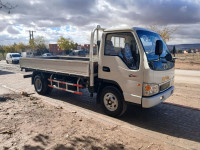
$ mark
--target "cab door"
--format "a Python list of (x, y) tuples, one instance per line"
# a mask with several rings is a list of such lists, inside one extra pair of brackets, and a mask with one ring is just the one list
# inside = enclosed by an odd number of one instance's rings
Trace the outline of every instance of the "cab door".
[(103, 38), (104, 42), (101, 46), (101, 51), (98, 71), (99, 73), (99, 78), (100, 78), (109, 82), (113, 82), (117, 83), (120, 87), (122, 89), (125, 101), (128, 101), (134, 103), (141, 104), (142, 92), (143, 72), (141, 60), (140, 50), (138, 49), (138, 45), (134, 36), (132, 32), (120, 32), (116, 33), (110, 33), (104, 34)]

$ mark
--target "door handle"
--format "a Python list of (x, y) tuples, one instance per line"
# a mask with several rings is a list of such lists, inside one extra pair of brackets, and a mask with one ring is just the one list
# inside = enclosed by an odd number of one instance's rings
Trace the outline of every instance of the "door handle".
[(102, 70), (105, 72), (110, 72), (110, 68), (109, 67), (103, 66)]

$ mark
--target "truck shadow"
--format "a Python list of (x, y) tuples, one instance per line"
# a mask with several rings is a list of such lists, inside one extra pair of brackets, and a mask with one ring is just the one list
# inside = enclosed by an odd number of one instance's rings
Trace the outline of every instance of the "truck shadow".
[[(200, 111), (192, 109), (171, 104), (163, 103), (160, 104), (150, 109), (142, 109), (141, 107), (133, 105), (129, 105), (127, 110), (125, 114), (121, 117), (116, 119), (129, 123), (129, 124), (143, 128), (157, 132), (165, 134), (179, 138), (187, 139), (193, 141), (200, 142)], [(87, 109), (102, 114), (104, 114), (99, 104), (96, 104), (96, 97), (93, 98), (89, 97), (89, 93), (84, 93), (84, 96), (75, 95), (70, 93), (65, 92), (56, 90), (55, 91), (53, 90), (52, 94), (49, 96), (52, 98), (70, 103)]]
[(192, 109), (174, 105), (172, 104), (163, 103), (150, 109), (142, 109), (141, 107), (129, 106), (129, 107), (126, 113), (122, 118), (122, 120), (131, 124), (150, 130), (158, 132), (172, 136), (179, 138), (187, 139), (193, 141), (200, 142), (200, 111)]
[(0, 75), (12, 74), (16, 74), (14, 72), (4, 71), (0, 70)]

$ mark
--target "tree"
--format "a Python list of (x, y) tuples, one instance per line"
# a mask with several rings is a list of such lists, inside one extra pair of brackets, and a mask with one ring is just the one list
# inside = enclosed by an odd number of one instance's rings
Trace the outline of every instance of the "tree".
[(3, 51), (4, 49), (5, 53), (12, 53), (16, 52), (15, 49), (14, 45), (6, 45), (8, 46), (3, 46)]
[(2, 56), (3, 60), (4, 59), (4, 55), (5, 51), (3, 48), (4, 47), (0, 45), (0, 52)]
[(171, 39), (171, 35), (178, 29), (177, 27), (173, 27), (161, 26), (155, 25), (151, 25), (146, 28), (149, 28), (151, 30), (152, 30), (158, 33), (162, 37), (165, 42), (169, 41)]
[(32, 49), (36, 49), (37, 47), (35, 42), (34, 39), (30, 39), (32, 40), (29, 40), (29, 47)]
[(78, 43), (75, 43), (75, 47), (77, 50)]
[(3, 8), (7, 9), (9, 14), (10, 14), (10, 10), (15, 8), (16, 7), (18, 6), (16, 4), (15, 6), (8, 2), (4, 3), (3, 4), (2, 0), (0, 0), (0, 9)]
[(183, 52), (183, 50), (177, 50), (177, 54), (178, 53), (182, 54)]
[(189, 48), (188, 53), (192, 53), (192, 50), (190, 49)]
[(65, 38), (62, 36), (61, 35), (60, 39), (57, 40), (57, 43), (60, 49), (65, 50), (73, 50), (71, 49), (75, 48), (76, 45), (74, 43), (70, 38)]
[(47, 46), (45, 38), (43, 36), (40, 36), (36, 37), (36, 38), (29, 41), (29, 47), (33, 49), (34, 50), (36, 50), (37, 55), (40, 55), (46, 52), (47, 52)]
[(173, 52), (175, 58), (176, 49), (174, 45), (173, 47)]
[(20, 52), (20, 53), (25, 51), (26, 47), (23, 43), (19, 43), (15, 45), (15, 50), (16, 52)]

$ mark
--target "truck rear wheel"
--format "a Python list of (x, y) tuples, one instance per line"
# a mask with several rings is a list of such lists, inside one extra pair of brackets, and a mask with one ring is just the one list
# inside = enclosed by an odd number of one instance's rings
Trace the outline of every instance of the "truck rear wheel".
[(42, 77), (43, 76), (39, 74), (35, 76), (34, 79), (34, 84), (35, 90), (38, 94), (45, 95), (50, 93), (52, 89), (53, 88), (49, 88), (48, 85), (48, 83), (46, 79)]
[(105, 113), (111, 116), (115, 117), (123, 115), (124, 112), (126, 111), (127, 105), (124, 101), (123, 97), (120, 91), (116, 88), (112, 86), (107, 86), (109, 87), (105, 87), (102, 91), (100, 95), (100, 97), (101, 103)]

